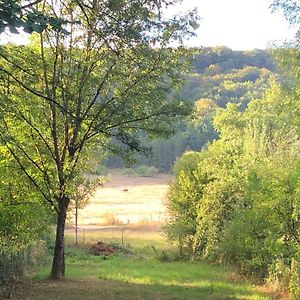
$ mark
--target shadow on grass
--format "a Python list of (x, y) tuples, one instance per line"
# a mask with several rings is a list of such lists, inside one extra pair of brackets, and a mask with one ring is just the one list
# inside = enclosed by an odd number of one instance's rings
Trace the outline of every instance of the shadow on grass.
[(120, 255), (109, 257), (92, 256), (86, 253), (85, 249), (68, 249), (66, 276), (69, 280), (57, 281), (45, 281), (49, 273), (49, 265), (42, 268), (34, 274), (32, 282), (24, 288), (23, 294), (19, 293), (14, 299), (18, 300), (69, 299), (101, 299), (105, 300), (132, 299), (176, 299), (180, 300), (231, 299), (276, 299), (273, 297), (269, 297), (260, 292), (258, 287), (244, 281), (231, 279), (231, 273), (225, 268), (204, 263), (179, 262), (162, 263), (153, 257), (134, 255)]
[(233, 287), (226, 285), (214, 283), (204, 285), (200, 287), (171, 285), (149, 284), (145, 284), (122, 282), (115, 280), (106, 280), (100, 279), (98, 280), (73, 280), (51, 281), (45, 280), (28, 284), (11, 299), (18, 300), (48, 300), (52, 299), (61, 300), (97, 299), (110, 300), (125, 300), (146, 299), (161, 300), (168, 299), (189, 300), (198, 299), (203, 300), (208, 299), (212, 300), (249, 299), (271, 299), (260, 294), (249, 291), (240, 291)]

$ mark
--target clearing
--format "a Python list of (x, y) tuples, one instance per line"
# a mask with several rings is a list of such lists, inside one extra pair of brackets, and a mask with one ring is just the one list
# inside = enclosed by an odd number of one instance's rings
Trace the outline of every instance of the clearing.
[(170, 249), (170, 245), (165, 242), (158, 233), (152, 233), (152, 239), (139, 240), (139, 235), (134, 238), (133, 233), (129, 240), (133, 246), (132, 248), (115, 241), (111, 244), (127, 251), (106, 256), (96, 256), (88, 253), (91, 241), (97, 236), (108, 243), (107, 230), (103, 236), (99, 229), (97, 233), (92, 233), (91, 237), (87, 234), (88, 241), (84, 247), (77, 249), (70, 247), (66, 248), (67, 259), (66, 280), (57, 282), (46, 280), (50, 270), (50, 262), (45, 266), (39, 269), (28, 283), (17, 291), (14, 300), (78, 300), (83, 299), (96, 300), (136, 300), (140, 299), (151, 300), (200, 300), (220, 300), (247, 299), (260, 300), (283, 299), (278, 296), (264, 291), (263, 287), (239, 278), (226, 268), (199, 262), (177, 261), (175, 252), (166, 251)]
[[(168, 175), (161, 175), (151, 178), (121, 176), (120, 172), (113, 172), (111, 181), (97, 191), (86, 208), (80, 211), (80, 217), (79, 221), (81, 228), (79, 236), (80, 248), (75, 248), (73, 244), (74, 234), (72, 226), (66, 231), (67, 246), (66, 251), (66, 279), (58, 282), (47, 280), (51, 264), (50, 254), (45, 265), (38, 270), (28, 282), (16, 289), (13, 299), (18, 300), (77, 300), (81, 299), (100, 300), (135, 300), (139, 299), (160, 300), (176, 299), (181, 300), (208, 299), (213, 300), (254, 299), (258, 300), (283, 299), (283, 296), (274, 295), (264, 287), (242, 279), (232, 273), (229, 269), (205, 263), (179, 260), (175, 245), (166, 241), (161, 230), (161, 225), (165, 222), (167, 215), (164, 203), (170, 181), (172, 177)], [(116, 253), (110, 250), (103, 253), (112, 255), (91, 255), (88, 250), (95, 247), (98, 241), (101, 246), (106, 245), (116, 247), (121, 250)]]
[(110, 173), (111, 180), (104, 184), (104, 188), (98, 188), (87, 206), (83, 209), (79, 211), (79, 217), (78, 222), (79, 226), (103, 224), (108, 225), (114, 225), (138, 223), (157, 223), (166, 222), (167, 214), (164, 203), (172, 176), (164, 174), (160, 174), (154, 177), (130, 177), (122, 175), (120, 170), (111, 170)]

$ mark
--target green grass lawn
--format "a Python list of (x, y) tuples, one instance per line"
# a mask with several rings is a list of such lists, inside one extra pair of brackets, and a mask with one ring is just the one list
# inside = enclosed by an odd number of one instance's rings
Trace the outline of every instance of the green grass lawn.
[[(269, 294), (263, 293), (261, 287), (239, 279), (228, 270), (221, 267), (198, 262), (179, 261), (169, 262), (160, 262), (148, 241), (136, 241), (132, 254), (119, 254), (107, 257), (95, 256), (88, 254), (85, 249), (75, 249), (71, 247), (67, 247), (66, 280), (60, 281), (48, 281), (47, 277), (50, 271), (50, 264), (39, 269), (33, 276), (25, 288), (17, 292), (14, 299), (30, 300), (57, 299), (101, 299), (105, 300), (122, 299), (185, 299), (189, 300), (198, 299), (202, 300), (209, 299), (277, 299)], [(156, 247), (167, 246), (163, 242), (156, 240)], [(159, 252), (161, 248), (157, 248)]]

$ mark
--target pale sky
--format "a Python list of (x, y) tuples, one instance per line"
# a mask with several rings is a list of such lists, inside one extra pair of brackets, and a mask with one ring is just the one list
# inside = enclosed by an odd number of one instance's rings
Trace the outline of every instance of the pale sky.
[(236, 50), (242, 50), (258, 48), (263, 49), (267, 48), (269, 43), (277, 41), (291, 40), (295, 35), (296, 29), (290, 27), (288, 23), (280, 13), (272, 13), (269, 7), (271, 0), (183, 0), (182, 6), (173, 11), (183, 11), (189, 8), (198, 7), (198, 12), (202, 19), (200, 23), (200, 27), (197, 31), (197, 37), (185, 43), (190, 46), (226, 46)]
[[(177, 5), (177, 7), (172, 7), (167, 10), (167, 15), (182, 13), (187, 10), (196, 7), (201, 18), (200, 27), (197, 31), (197, 37), (191, 39), (185, 42), (185, 45), (194, 47), (207, 46), (226, 46), (234, 50), (250, 50), (255, 48), (262, 49), (266, 48), (274, 42), (280, 43), (286, 40), (291, 40), (295, 35), (296, 29), (290, 27), (288, 23), (280, 13), (272, 13), (269, 7), (271, 0), (183, 0), (181, 5)], [(11, 35), (10, 39), (17, 43), (24, 43), (27, 39), (20, 35)], [(0, 37), (0, 44), (6, 42), (9, 37), (2, 35)]]

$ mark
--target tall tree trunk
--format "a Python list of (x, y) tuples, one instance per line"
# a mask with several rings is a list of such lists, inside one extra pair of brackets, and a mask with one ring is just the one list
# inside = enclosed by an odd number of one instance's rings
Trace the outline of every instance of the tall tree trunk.
[(64, 234), (66, 217), (68, 204), (69, 202), (67, 197), (66, 196), (62, 196), (59, 202), (59, 210), (57, 215), (57, 219), (56, 236), (54, 253), (50, 278), (55, 280), (63, 278), (65, 275), (65, 249)]

